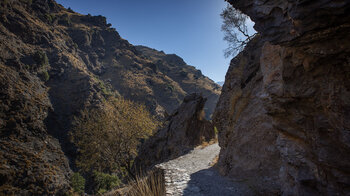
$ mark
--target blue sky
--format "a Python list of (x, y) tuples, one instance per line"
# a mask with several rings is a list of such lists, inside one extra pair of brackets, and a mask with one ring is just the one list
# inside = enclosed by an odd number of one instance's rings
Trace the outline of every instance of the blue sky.
[(56, 0), (66, 8), (70, 7), (75, 11), (83, 14), (102, 15), (107, 17), (107, 22), (112, 24), (123, 38), (135, 45), (143, 45), (163, 51), (169, 54), (176, 54), (184, 59), (187, 64), (192, 65), (201, 70), (203, 74), (215, 81), (224, 81), (225, 75), (228, 68), (230, 59), (224, 59), (223, 50), (228, 46), (223, 39), (223, 34), (220, 29), (222, 22), (220, 15), (221, 11), (225, 8), (227, 3), (223, 0), (98, 0)]

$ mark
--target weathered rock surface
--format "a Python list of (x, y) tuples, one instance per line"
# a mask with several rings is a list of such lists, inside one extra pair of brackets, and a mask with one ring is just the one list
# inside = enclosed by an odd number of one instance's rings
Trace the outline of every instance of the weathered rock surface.
[(280, 157), (276, 144), (278, 134), (276, 130), (272, 125), (272, 118), (267, 114), (262, 97), (264, 97), (263, 78), (259, 62), (263, 41), (258, 37), (249, 43), (245, 50), (232, 60), (225, 80), (225, 84), (214, 115), (214, 123), (217, 127), (219, 131), (219, 143), (221, 148), (219, 160), (219, 168), (221, 173), (233, 177), (238, 180), (244, 180), (253, 185), (262, 192), (268, 191), (271, 192), (279, 192), (279, 186), (278, 181), (279, 177)]
[[(247, 1), (239, 0), (230, 2), (245, 13), (249, 15), (256, 24), (256, 28), (261, 35), (260, 47), (248, 47), (232, 61), (215, 114), (214, 120), (219, 128), (219, 140), (222, 150), (220, 154), (219, 165), (221, 171), (230, 176), (251, 179), (254, 186), (265, 192), (275, 192), (279, 190), (282, 195), (346, 195), (350, 193), (350, 157), (345, 155), (350, 154), (350, 78), (350, 66), (349, 1)], [(254, 175), (247, 171), (256, 171), (273, 168), (272, 173), (257, 172), (257, 180), (252, 179)], [(254, 65), (257, 70), (255, 75), (249, 76)], [(244, 164), (248, 165), (239, 173), (239, 167)], [(262, 153), (258, 155), (255, 151)], [(260, 186), (266, 184), (265, 188)]]
[[(159, 69), (156, 69), (157, 62), (144, 55), (127, 41), (121, 38), (116, 30), (106, 23), (106, 18), (102, 16), (83, 15), (64, 8), (53, 0), (39, 0), (25, 1), (9, 0), (0, 2), (0, 78), (1, 82), (0, 97), (0, 125), (1, 139), (0, 146), (1, 164), (0, 168), (1, 172), (0, 188), (3, 194), (54, 194), (69, 189), (69, 170), (66, 157), (69, 157), (70, 165), (75, 170), (74, 162), (76, 155), (76, 149), (70, 142), (68, 134), (72, 127), (73, 117), (79, 114), (80, 110), (92, 107), (98, 107), (111, 96), (117, 97), (121, 95), (136, 102), (146, 105), (151, 112), (161, 118), (167, 110), (169, 114), (180, 105), (182, 99), (189, 93), (193, 92), (192, 85), (179, 84), (179, 81), (185, 80), (194, 83), (194, 74), (200, 82), (196, 87), (196, 91), (217, 98), (221, 88), (198, 71), (182, 62), (169, 63), (166, 59), (172, 60), (169, 56), (159, 60)], [(178, 70), (177, 65), (188, 75), (173, 77)], [(167, 66), (175, 67), (168, 71)]]
[(165, 127), (159, 131), (142, 145), (138, 160), (139, 164), (148, 167), (169, 159), (171, 159), (183, 155), (196, 146), (206, 141), (209, 142), (210, 140), (215, 138), (214, 128), (211, 122), (210, 122), (204, 118), (204, 106), (206, 101), (207, 100), (200, 95), (195, 93), (185, 97), (183, 102), (179, 108), (169, 117)]
[(312, 42), (322, 37), (322, 31), (327, 30), (331, 30), (336, 32), (327, 32), (336, 35), (339, 33), (335, 29), (347, 27), (349, 26), (345, 24), (350, 20), (349, 12), (350, 10), (350, 4), (348, 0), (339, 0), (335, 1), (331, 0), (320, 0), (316, 1), (312, 0), (285, 1), (275, 0), (253, 0), (226, 0), (229, 2), (236, 8), (248, 15), (255, 23), (254, 27), (262, 36), (264, 40), (269, 41), (274, 44), (279, 44), (283, 43), (288, 45), (301, 42)]
[(51, 105), (48, 98), (47, 88), (43, 86), (41, 82), (37, 77), (30, 74), (24, 70), (17, 69), (15, 64), (11, 68), (0, 63), (0, 195), (62, 195), (70, 190), (69, 178), (71, 171), (69, 167), (68, 162), (61, 149), (59, 142), (55, 139), (47, 134), (47, 130), (43, 121), (47, 116), (47, 112)]
[[(220, 94), (221, 87), (217, 84), (213, 83), (213, 81), (207, 77), (202, 75), (201, 71), (192, 66), (187, 65), (180, 57), (174, 54), (166, 54), (150, 48), (143, 46), (136, 46), (136, 49), (143, 55), (154, 63), (154, 67), (159, 71), (166, 74), (170, 78), (178, 83), (178, 84), (187, 94), (198, 93), (202, 94), (207, 100), (204, 107), (205, 117), (210, 120), (213, 113)], [(177, 108), (179, 104), (174, 104), (171, 106)]]

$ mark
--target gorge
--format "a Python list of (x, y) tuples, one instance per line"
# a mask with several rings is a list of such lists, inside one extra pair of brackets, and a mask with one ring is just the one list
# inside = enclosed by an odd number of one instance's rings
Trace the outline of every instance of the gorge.
[[(222, 184), (222, 195), (350, 195), (350, 2), (346, 0), (304, 0), (290, 1), (268, 0), (226, 0), (234, 7), (250, 17), (258, 34), (245, 46), (244, 50), (232, 59), (222, 87), (185, 62), (181, 57), (144, 46), (134, 46), (120, 36), (102, 16), (83, 15), (66, 8), (52, 0), (0, 0), (0, 195), (31, 195), (102, 194), (112, 189), (127, 187), (127, 181), (132, 178), (123, 165), (112, 171), (94, 168), (83, 174), (76, 158), (84, 152), (72, 139), (78, 118), (82, 116), (84, 111), (107, 110), (111, 100), (129, 100), (144, 107), (159, 127), (148, 135), (138, 139), (133, 159), (129, 163), (137, 165), (146, 170), (163, 165), (166, 174), (167, 186), (174, 187), (168, 195), (214, 195)], [(96, 170), (106, 179), (118, 176), (118, 183), (102, 187), (96, 179)], [(84, 181), (79, 193), (71, 177), (80, 172)], [(122, 106), (116, 105), (115, 111), (122, 111)], [(207, 144), (217, 138), (219, 144)], [(205, 181), (200, 179), (204, 176), (214, 181)], [(126, 126), (137, 124), (127, 121)], [(204, 142), (208, 147), (200, 147)], [(167, 171), (173, 172), (169, 178)]]

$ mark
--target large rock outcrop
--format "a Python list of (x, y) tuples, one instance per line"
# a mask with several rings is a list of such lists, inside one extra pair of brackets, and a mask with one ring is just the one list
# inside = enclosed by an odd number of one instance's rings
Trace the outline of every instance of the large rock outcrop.
[(277, 131), (272, 125), (272, 118), (268, 115), (264, 106), (264, 102), (261, 98), (264, 96), (263, 75), (261, 71), (259, 61), (261, 53), (263, 42), (260, 37), (256, 37), (253, 41), (248, 44), (245, 50), (232, 60), (228, 71), (226, 77), (221, 96), (214, 114), (214, 123), (219, 131), (219, 143), (221, 148), (219, 166), (221, 173), (227, 175), (237, 178), (246, 180), (248, 184), (251, 184), (262, 192), (266, 191), (279, 193), (279, 186), (278, 182), (279, 176), (280, 156), (275, 142), (278, 135)]
[(142, 145), (138, 159), (138, 165), (145, 167), (149, 167), (166, 160), (175, 158), (184, 154), (190, 150), (204, 142), (208, 142), (216, 137), (213, 124), (204, 118), (204, 106), (206, 101), (207, 100), (200, 95), (195, 93), (185, 97), (183, 102), (177, 110), (170, 116), (169, 116), (165, 127), (161, 129), (153, 136)]
[(255, 23), (254, 28), (262, 35), (263, 39), (275, 44), (279, 44), (283, 43), (289, 45), (293, 43), (301, 45), (307, 42), (319, 41), (323, 34), (325, 39), (330, 34), (339, 34), (334, 30), (341, 28), (348, 28), (349, 14), (350, 6), (348, 0), (339, 0), (335, 1), (331, 0), (300, 0), (296, 1), (264, 0), (247, 1), (241, 0), (226, 0), (236, 8), (249, 16)]
[[(251, 47), (254, 43), (250, 43), (242, 53), (232, 60), (215, 114), (214, 120), (219, 128), (219, 143), (223, 150), (220, 154), (219, 167), (228, 176), (248, 179), (257, 190), (269, 193), (274, 192), (285, 195), (347, 195), (350, 191), (350, 157), (345, 155), (350, 154), (350, 77), (350, 22), (349, 1), (250, 1), (236, 0), (231, 2), (233, 6), (248, 14), (255, 23), (255, 28), (262, 35), (256, 47)], [(246, 162), (249, 167), (243, 167), (242, 172), (238, 171)], [(257, 71), (253, 74), (249, 75), (254, 66)], [(270, 172), (264, 172), (265, 169), (275, 169)], [(254, 180), (254, 171), (258, 171)]]

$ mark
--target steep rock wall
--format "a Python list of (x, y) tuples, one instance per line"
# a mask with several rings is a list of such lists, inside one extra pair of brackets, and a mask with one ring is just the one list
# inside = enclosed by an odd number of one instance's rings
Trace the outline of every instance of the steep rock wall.
[(264, 97), (263, 77), (259, 61), (261, 55), (263, 42), (260, 37), (256, 37), (253, 41), (249, 43), (245, 50), (232, 60), (228, 71), (226, 75), (225, 81), (219, 101), (214, 114), (214, 123), (217, 127), (219, 131), (218, 139), (221, 148), (219, 160), (219, 164), (220, 172), (240, 180), (244, 180), (251, 184), (262, 192), (279, 192), (279, 185), (278, 181), (279, 175), (280, 156), (276, 144), (276, 139), (278, 135), (272, 124), (272, 118), (268, 115), (263, 103), (262, 97)]
[[(261, 80), (244, 92), (253, 91), (261, 84), (261, 91), (260, 96), (249, 97), (244, 108), (236, 107), (237, 100), (230, 97), (241, 97), (242, 83), (232, 84), (233, 78), (243, 78), (242, 73), (237, 77), (235, 73), (237, 62), (243, 60), (246, 53), (252, 56), (260, 49), (248, 47), (232, 61), (215, 114), (214, 120), (220, 128), (219, 141), (224, 150), (220, 154), (219, 166), (223, 172), (233, 177), (254, 178), (244, 171), (248, 169), (260, 169), (260, 165), (242, 168), (243, 172), (234, 169), (245, 164), (232, 160), (232, 156), (247, 163), (254, 161), (261, 162), (269, 157), (272, 166), (265, 165), (268, 169), (274, 167), (276, 172), (255, 175), (268, 179), (276, 178), (276, 187), (270, 185), (262, 180), (252, 181), (253, 185), (260, 190), (275, 192), (277, 187), (283, 195), (349, 195), (350, 175), (350, 141), (350, 97), (350, 60), (349, 1), (248, 1), (238, 0), (229, 2), (234, 6), (250, 16), (255, 23), (255, 28), (261, 35), (262, 44), (261, 53), (254, 61), (245, 63), (242, 70), (249, 71), (252, 63), (257, 64), (262, 76)], [(279, 156), (271, 154), (267, 157), (263, 158), (254, 154), (254, 146), (265, 148), (272, 146), (273, 151), (277, 149)], [(241, 124), (255, 117), (258, 112), (268, 118), (262, 122), (257, 122), (254, 128), (250, 123), (242, 128)], [(266, 123), (272, 124), (272, 129), (254, 129)], [(254, 104), (257, 98), (260, 102), (257, 107), (249, 110), (249, 105)], [(225, 110), (221, 108), (232, 105), (236, 106)], [(261, 184), (267, 184), (264, 189), (259, 188)], [(272, 136), (267, 138), (269, 131)], [(233, 122), (231, 125), (224, 122)], [(244, 130), (250, 128), (255, 130)], [(254, 84), (254, 80), (249, 81)]]
[(166, 122), (166, 126), (158, 131), (158, 132), (144, 143), (141, 148), (137, 162), (140, 167), (149, 167), (166, 160), (178, 157), (186, 153), (190, 150), (204, 142), (209, 142), (210, 140), (215, 138), (215, 133), (213, 124), (204, 118), (204, 105), (207, 100), (200, 95), (195, 93), (194, 93), (185, 97), (183, 102), (178, 109), (175, 110), (173, 114), (169, 116)]

